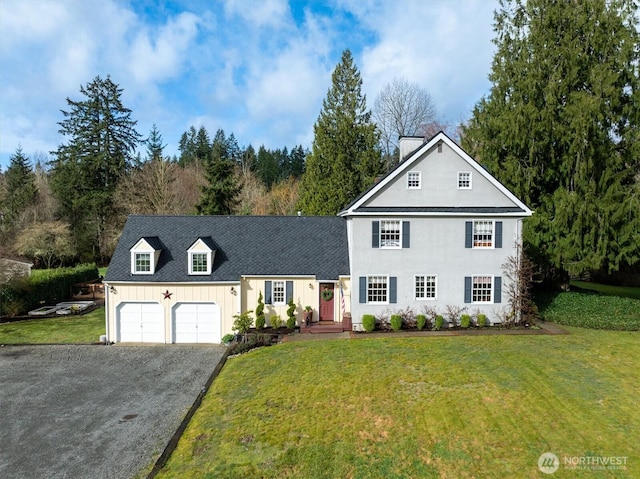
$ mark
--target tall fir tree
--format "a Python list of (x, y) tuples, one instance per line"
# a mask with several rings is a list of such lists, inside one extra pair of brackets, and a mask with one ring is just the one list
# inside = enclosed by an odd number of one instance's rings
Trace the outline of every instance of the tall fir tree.
[(640, 56), (637, 5), (629, 0), (575, 2), (539, 0), (503, 0), (495, 16), (496, 48), (490, 79), (493, 84), (490, 94), (476, 105), (472, 118), (463, 128), (462, 145), (476, 157), (502, 182), (536, 212), (525, 224), (524, 239), (548, 279), (565, 282), (568, 276), (596, 271), (612, 272), (621, 267), (637, 264), (640, 260), (640, 86), (638, 67)]
[(18, 147), (16, 151), (10, 158), (10, 164), (4, 175), (5, 187), (5, 194), (0, 203), (0, 211), (3, 215), (0, 219), (0, 230), (2, 233), (2, 239), (6, 239), (6, 234), (15, 226), (22, 212), (36, 201), (38, 191), (36, 186), (35, 175), (29, 159), (24, 154), (21, 147)]
[(375, 125), (371, 121), (371, 114), (366, 107), (366, 97), (361, 93), (362, 79), (349, 50), (345, 50), (332, 75), (332, 85), (323, 101), (323, 108), (314, 126), (314, 139), (311, 153), (307, 159), (305, 172), (302, 178), (300, 198), (298, 205), (300, 210), (306, 215), (333, 215), (337, 213), (373, 183), (376, 177), (382, 170), (381, 156), (377, 146), (379, 138)]
[(230, 159), (229, 144), (223, 130), (219, 129), (216, 133), (211, 148), (211, 153), (204, 164), (204, 171), (206, 183), (202, 188), (200, 200), (196, 207), (197, 213), (207, 215), (228, 215), (233, 214), (237, 205), (241, 187), (234, 162)]
[(122, 89), (108, 77), (104, 79), (97, 77), (79, 90), (85, 99), (77, 101), (66, 98), (70, 111), (62, 111), (65, 119), (59, 123), (59, 132), (69, 140), (53, 152), (51, 187), (60, 203), (63, 217), (70, 223), (82, 260), (104, 263), (108, 258), (103, 244), (105, 227), (110, 216), (114, 213), (112, 199), (117, 184), (130, 168), (136, 148), (141, 141), (141, 137), (135, 128), (136, 122), (131, 119), (131, 110), (125, 107), (121, 100)]
[(159, 131), (156, 125), (157, 124), (153, 124), (148, 139), (145, 141), (147, 149), (147, 157), (149, 161), (159, 160), (163, 160), (163, 151), (166, 146), (163, 142), (162, 136)]

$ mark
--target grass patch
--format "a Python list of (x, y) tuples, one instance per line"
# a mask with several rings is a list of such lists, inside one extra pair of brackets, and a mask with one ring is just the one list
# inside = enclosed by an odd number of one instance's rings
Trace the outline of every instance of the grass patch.
[(90, 343), (98, 341), (100, 335), (105, 334), (105, 307), (100, 307), (90, 312), (82, 315), (61, 316), (52, 318), (34, 319), (0, 324), (0, 344), (23, 344), (30, 343), (37, 344), (58, 343), (62, 344), (83, 343)]
[(579, 290), (552, 294), (544, 292), (538, 296), (537, 301), (541, 316), (546, 320), (565, 325), (595, 329), (621, 330), (634, 331), (640, 330), (640, 300), (627, 297), (612, 296), (584, 290)]
[(640, 382), (640, 343), (638, 333), (602, 331), (569, 328), (572, 334), (557, 336), (498, 336), (415, 338), (372, 338), (355, 340), (294, 342), (257, 350), (229, 360), (209, 391), (159, 478), (401, 478), (542, 477), (536, 463), (543, 452), (552, 451), (560, 458), (582, 456), (626, 456), (627, 470), (567, 470), (562, 467), (553, 477), (623, 478), (640, 476), (640, 410), (637, 406), (637, 386)]
[(610, 285), (581, 281), (572, 280), (570, 283), (572, 287), (576, 287), (583, 290), (595, 291), (596, 292), (607, 295), (631, 298), (640, 300), (640, 287), (630, 287)]

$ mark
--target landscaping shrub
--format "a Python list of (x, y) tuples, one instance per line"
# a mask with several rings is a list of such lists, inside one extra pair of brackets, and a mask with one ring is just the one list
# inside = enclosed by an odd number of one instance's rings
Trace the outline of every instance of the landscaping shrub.
[(395, 331), (399, 331), (402, 327), (402, 316), (398, 314), (395, 314), (391, 315), (391, 329)]
[(293, 299), (290, 299), (289, 303), (288, 301), (287, 318), (286, 325), (288, 329), (292, 330), (296, 327), (296, 323), (295, 310), (296, 307), (293, 301)]
[(480, 327), (485, 327), (487, 323), (487, 318), (485, 314), (481, 313), (477, 315), (477, 326)]
[(232, 329), (240, 334), (245, 334), (250, 329), (253, 322), (253, 318), (251, 316), (252, 310), (240, 314), (234, 315), (235, 320)]
[(233, 341), (235, 337), (235, 335), (231, 334), (227, 334), (222, 337), (222, 342), (225, 343), (229, 343)]
[(365, 314), (362, 318), (363, 328), (364, 326), (365, 331), (370, 332), (371, 332), (375, 329), (376, 319), (374, 315), (369, 314)]
[(418, 330), (422, 330), (426, 327), (427, 321), (427, 319), (425, 315), (424, 314), (420, 314), (416, 316), (417, 328)]
[(250, 334), (246, 336), (245, 341), (241, 342), (233, 343), (229, 348), (230, 355), (236, 354), (240, 354), (259, 347), (267, 346), (271, 346), (271, 336), (267, 334)]
[(443, 316), (438, 314), (439, 315), (436, 315), (434, 323), (434, 327), (433, 329), (437, 331), (442, 329), (444, 322), (444, 318)]
[(271, 317), (270, 319), (271, 327), (275, 330), (279, 329), (282, 326), (283, 322), (282, 318), (278, 315), (277, 314), (272, 316)]
[(460, 326), (465, 329), (469, 328), (471, 324), (471, 319), (470, 315), (466, 314), (463, 314), (460, 318)]
[(261, 291), (259, 292), (258, 303), (255, 312), (256, 316), (255, 323), (255, 327), (259, 330), (264, 328), (266, 320), (265, 321), (264, 307), (263, 296)]

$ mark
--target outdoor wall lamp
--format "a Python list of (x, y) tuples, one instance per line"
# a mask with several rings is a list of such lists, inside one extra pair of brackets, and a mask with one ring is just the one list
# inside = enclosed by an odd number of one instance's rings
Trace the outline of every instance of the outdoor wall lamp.
[(230, 289), (231, 294), (235, 296), (236, 294), (237, 296), (237, 293), (234, 287), (232, 285)]
[(117, 290), (116, 289), (112, 284), (109, 288), (110, 293), (115, 294), (117, 294)]

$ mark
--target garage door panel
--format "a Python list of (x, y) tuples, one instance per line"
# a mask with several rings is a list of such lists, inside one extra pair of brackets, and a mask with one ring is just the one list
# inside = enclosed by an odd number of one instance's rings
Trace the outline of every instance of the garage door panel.
[(221, 340), (220, 327), (221, 329), (220, 316), (220, 310), (219, 306), (213, 303), (183, 303), (177, 305), (174, 310), (173, 319), (174, 342), (179, 343), (219, 343)]
[(164, 312), (163, 307), (157, 303), (123, 303), (119, 305), (118, 320), (118, 340), (121, 342), (144, 342), (165, 343)]

